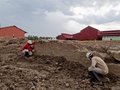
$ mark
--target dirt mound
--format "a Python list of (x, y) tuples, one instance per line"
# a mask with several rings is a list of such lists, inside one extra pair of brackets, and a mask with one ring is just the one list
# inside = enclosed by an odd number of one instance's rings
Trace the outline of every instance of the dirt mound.
[(14, 64), (12, 61), (3, 65), (0, 66), (0, 84), (1, 82), (0, 89), (3, 90), (16, 90), (14, 89), (21, 90), (42, 90), (40, 89), (47, 90), (84, 90), (82, 89), (89, 90), (97, 90), (98, 88), (102, 90), (103, 89), (108, 89), (117, 84), (118, 84), (118, 79), (120, 78), (115, 75), (111, 74), (110, 73), (107, 77), (109, 80), (102, 79), (104, 80), (99, 84), (93, 82), (92, 83), (88, 77), (87, 70), (84, 66), (77, 62), (71, 61), (67, 61), (66, 58), (57, 56), (58, 57), (53, 56), (43, 55), (41, 56), (37, 55), (33, 57), (34, 58), (30, 60), (26, 60), (23, 58), (17, 58), (15, 62), (14, 60)]
[[(0, 90), (109, 90), (119, 88), (118, 86), (120, 86), (120, 82), (119, 63), (114, 63), (114, 61), (107, 63), (108, 64), (110, 69), (110, 73), (106, 76), (105, 77), (101, 77), (101, 81), (100, 83), (96, 83), (90, 80), (87, 70), (88, 66), (89, 65), (85, 62), (90, 63), (86, 60), (85, 56), (86, 50), (96, 50), (97, 52), (101, 49), (99, 49), (99, 45), (101, 42), (92, 42), (88, 44), (87, 42), (77, 42), (71, 41), (67, 42), (67, 41), (61, 43), (56, 41), (52, 42), (37, 42), (36, 45), (36, 52), (32, 59), (27, 59), (23, 58), (20, 54), (20, 49), (25, 41), (23, 40), (17, 40), (3, 41), (4, 40), (0, 41)], [(91, 45), (95, 45), (95, 48), (93, 47), (88, 46)], [(95, 43), (97, 44), (97, 49)], [(107, 45), (106, 42), (105, 45)]]

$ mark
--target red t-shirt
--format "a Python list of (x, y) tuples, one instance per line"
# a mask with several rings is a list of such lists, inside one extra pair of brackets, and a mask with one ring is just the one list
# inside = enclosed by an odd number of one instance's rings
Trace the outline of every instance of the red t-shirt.
[[(27, 49), (30, 51), (32, 51), (34, 48), (35, 43), (34, 45), (34, 43), (30, 45), (31, 44), (26, 43), (22, 49), (22, 50)], [(31, 46), (32, 46), (32, 47), (31, 48)]]

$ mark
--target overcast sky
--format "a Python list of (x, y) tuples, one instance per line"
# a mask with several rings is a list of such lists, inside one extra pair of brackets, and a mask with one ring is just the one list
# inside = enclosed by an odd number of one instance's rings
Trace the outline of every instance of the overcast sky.
[(49, 36), (56, 36), (62, 33), (68, 33), (72, 34), (75, 33), (80, 32), (80, 30), (88, 26), (89, 25), (101, 30), (101, 31), (106, 30), (110, 30), (119, 29), (120, 31), (120, 0), (0, 0), (0, 23), (1, 27), (15, 25), (24, 30), (28, 32), (27, 35)]

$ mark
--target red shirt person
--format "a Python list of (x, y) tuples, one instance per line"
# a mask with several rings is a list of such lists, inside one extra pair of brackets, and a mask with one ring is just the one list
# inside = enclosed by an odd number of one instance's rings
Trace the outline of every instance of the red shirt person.
[(35, 43), (31, 41), (33, 40), (28, 40), (27, 42), (22, 49), (22, 51), (24, 54), (24, 56), (28, 57), (32, 56), (35, 50), (34, 49)]

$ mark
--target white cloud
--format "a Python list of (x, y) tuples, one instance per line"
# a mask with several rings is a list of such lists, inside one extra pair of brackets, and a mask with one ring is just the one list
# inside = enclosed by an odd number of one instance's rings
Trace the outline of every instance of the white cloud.
[(91, 25), (96, 28), (103, 30), (110, 29), (120, 29), (120, 0), (83, 0), (85, 1), (79, 0), (0, 0), (0, 22), (2, 26), (15, 25), (16, 25), (28, 32), (28, 34), (32, 34), (40, 36), (56, 36), (61, 33), (63, 32), (70, 33), (74, 33), (78, 32), (82, 29), (86, 27), (87, 25)]
[(46, 11), (45, 13), (46, 17), (47, 20), (53, 22), (51, 23), (56, 23), (61, 24), (59, 23), (64, 23), (65, 19), (67, 19), (67, 15), (64, 15), (61, 11), (51, 12)]
[(111, 10), (114, 10), (119, 11), (118, 7), (119, 9), (119, 5), (115, 7), (112, 5), (107, 3), (107, 4), (104, 5), (98, 8), (92, 6), (90, 7), (86, 7), (82, 6), (81, 8), (81, 6), (77, 6), (76, 8), (76, 6), (72, 6), (70, 9), (70, 11), (71, 11), (76, 15), (88, 16), (91, 15), (100, 16), (104, 16), (109, 13), (110, 13)]
[(120, 30), (120, 25), (119, 27), (120, 23), (120, 22), (109, 22), (111, 23), (101, 24), (92, 24), (90, 25), (100, 30), (101, 31), (114, 30)]
[(84, 15), (88, 16), (88, 15), (96, 13), (95, 12), (95, 11), (93, 7), (80, 7), (76, 6), (78, 7), (71, 7), (70, 10), (71, 11), (76, 15), (83, 15), (84, 17)]
[(73, 20), (69, 20), (68, 22), (64, 24), (64, 28), (66, 31), (67, 32), (71, 33), (71, 34), (75, 33), (80, 32), (81, 29), (85, 27), (85, 25), (81, 25), (77, 22)]

